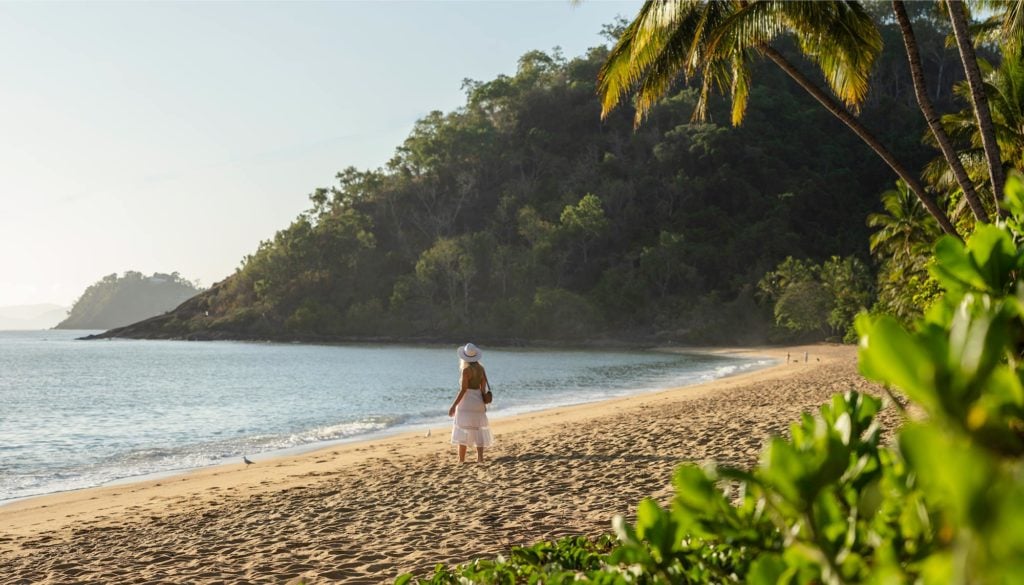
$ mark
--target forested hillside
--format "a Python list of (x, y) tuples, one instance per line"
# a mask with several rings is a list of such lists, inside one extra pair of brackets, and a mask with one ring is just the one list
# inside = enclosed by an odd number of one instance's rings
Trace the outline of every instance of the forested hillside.
[(198, 287), (175, 272), (171, 274), (155, 273), (149, 277), (134, 271), (127, 271), (121, 278), (115, 273), (106, 276), (87, 288), (68, 313), (68, 317), (57, 325), (56, 329), (103, 329), (118, 327), (170, 311), (200, 291)]
[[(788, 256), (816, 263), (852, 255), (869, 264), (867, 215), (881, 209), (879, 194), (893, 188), (894, 175), (859, 140), (769, 63), (755, 67), (748, 114), (742, 126), (731, 127), (728, 102), (713, 100), (708, 123), (691, 122), (698, 91), (683, 84), (634, 131), (632, 109), (620, 108), (602, 123), (594, 80), (609, 51), (603, 45), (576, 59), (536, 50), (521, 57), (516, 75), (465, 83), (466, 104), (455, 112), (433, 112), (419, 122), (385, 167), (375, 170), (343, 169), (336, 185), (313, 192), (311, 208), (245, 258), (237, 272), (172, 313), (110, 334), (135, 337), (314, 339), (357, 338), (513, 340), (606, 338), (708, 343), (767, 341), (774, 335), (772, 308), (756, 284)], [(860, 119), (917, 170), (935, 153), (921, 143), (925, 126), (916, 104), (897, 30), (884, 25), (885, 48)], [(945, 48), (943, 25), (918, 14), (915, 24), (927, 74), (943, 80), (932, 99), (946, 112), (954, 109), (950, 78), (960, 72), (954, 51)]]

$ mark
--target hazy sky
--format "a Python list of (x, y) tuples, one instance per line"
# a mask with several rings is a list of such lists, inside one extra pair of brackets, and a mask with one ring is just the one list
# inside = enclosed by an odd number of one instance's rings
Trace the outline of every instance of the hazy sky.
[(309, 207), (308, 195), (315, 187), (331, 185), (335, 173), (348, 165), (371, 169), (386, 163), (418, 118), (433, 110), (449, 111), (463, 104), (462, 79), (488, 79), (515, 71), (517, 58), (528, 50), (561, 47), (569, 58), (605, 41), (597, 33), (617, 15), (633, 16), (640, 2), (583, 1), (507, 2), (130, 3), (126, 2), (15, 3), (0, 2), (0, 306), (48, 302), (70, 305), (87, 286), (113, 271), (178, 272), (207, 286), (232, 273), (243, 257)]

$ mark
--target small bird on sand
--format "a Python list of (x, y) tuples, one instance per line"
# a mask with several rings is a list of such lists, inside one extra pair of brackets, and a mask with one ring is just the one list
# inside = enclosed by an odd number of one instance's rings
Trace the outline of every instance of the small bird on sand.
[(250, 460), (245, 456), (243, 454), (243, 461), (247, 466), (253, 464), (254, 462)]

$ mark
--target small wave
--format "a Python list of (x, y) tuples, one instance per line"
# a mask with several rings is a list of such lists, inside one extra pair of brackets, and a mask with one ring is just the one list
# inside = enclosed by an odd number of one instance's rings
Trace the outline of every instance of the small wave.
[(704, 381), (708, 381), (726, 377), (751, 370), (758, 369), (772, 365), (777, 362), (775, 360), (765, 359), (757, 359), (744, 362), (715, 367), (713, 370), (702, 375), (700, 379)]
[(734, 373), (740, 370), (740, 365), (729, 365), (727, 366), (722, 366), (715, 368), (714, 377), (723, 377)]
[(245, 454), (249, 455), (291, 449), (319, 443), (349, 439), (386, 430), (404, 422), (407, 417), (397, 416), (372, 416), (355, 421), (325, 425), (293, 433), (252, 435), (242, 438), (213, 441), (175, 447), (139, 449), (104, 458), (98, 461), (71, 468), (65, 467), (43, 474), (36, 473), (12, 474), (0, 479), (0, 501), (99, 486), (113, 482), (157, 474), (169, 473), (221, 464)]
[(396, 416), (391, 417), (383, 416), (373, 416), (357, 421), (319, 427), (291, 435), (288, 440), (291, 446), (296, 446), (319, 442), (332, 441), (345, 439), (360, 435), (368, 434), (387, 429), (402, 423), (406, 417)]

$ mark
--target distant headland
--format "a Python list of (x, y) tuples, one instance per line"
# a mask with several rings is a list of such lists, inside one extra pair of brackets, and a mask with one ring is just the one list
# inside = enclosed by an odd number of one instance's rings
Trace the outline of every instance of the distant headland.
[(110, 329), (124, 326), (170, 311), (202, 290), (196, 284), (185, 279), (176, 272), (168, 274), (157, 273), (147, 276), (139, 272), (127, 271), (120, 277), (115, 273), (106, 276), (87, 288), (70, 310), (67, 317), (57, 325), (56, 329)]

